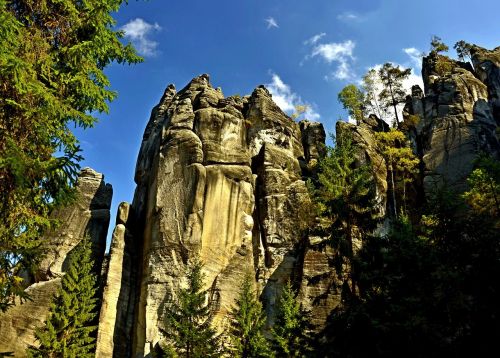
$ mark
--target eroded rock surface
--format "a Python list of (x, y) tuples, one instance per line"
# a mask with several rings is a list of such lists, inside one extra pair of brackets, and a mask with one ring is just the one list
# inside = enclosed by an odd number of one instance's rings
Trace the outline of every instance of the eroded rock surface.
[(109, 211), (112, 197), (112, 186), (104, 182), (104, 176), (89, 168), (83, 168), (80, 174), (77, 185), (76, 202), (64, 208), (54, 211), (51, 216), (59, 220), (61, 224), (55, 231), (46, 236), (46, 254), (40, 266), (40, 271), (35, 280), (27, 289), (32, 301), (18, 302), (4, 313), (0, 313), (0, 352), (14, 352), (15, 357), (24, 357), (26, 349), (29, 345), (36, 345), (34, 333), (36, 328), (44, 323), (49, 310), (49, 306), (60, 285), (61, 278), (67, 267), (69, 254), (81, 241), (86, 236), (92, 241), (97, 274), (100, 272), (100, 267), (103, 261), (106, 244), (106, 237), (110, 215)]
[(414, 87), (405, 107), (405, 120), (413, 132), (413, 145), (423, 162), (423, 181), (424, 189), (429, 192), (444, 184), (450, 188), (460, 190), (465, 187), (467, 177), (473, 169), (474, 161), (482, 151), (496, 157), (499, 153), (500, 147), (496, 133), (497, 121), (494, 114), (498, 109), (498, 94), (500, 77), (498, 56), (499, 48), (492, 52), (475, 47), (473, 58), (474, 70), (470, 64), (447, 59), (452, 70), (442, 73), (436, 67), (442, 56), (433, 54), (424, 58), (422, 71), (425, 88), (425, 96), (418, 86)]
[[(186, 264), (197, 255), (204, 263), (205, 282), (216, 314), (213, 323), (221, 332), (227, 323), (227, 314), (233, 304), (244, 276), (250, 272), (255, 278), (255, 285), (262, 294), (269, 317), (273, 316), (276, 293), (292, 275), (301, 256), (297, 249), (303, 238), (305, 223), (297, 219), (299, 212), (310, 200), (303, 176), (303, 169), (324, 154), (324, 130), (319, 123), (309, 122), (299, 125), (280, 110), (265, 87), (257, 87), (250, 96), (224, 96), (221, 90), (211, 87), (208, 75), (200, 75), (177, 93), (173, 85), (168, 86), (160, 102), (153, 110), (144, 135), (137, 163), (135, 178), (137, 186), (133, 202), (129, 207), (122, 203), (112, 243), (99, 329), (98, 356), (147, 356), (163, 338), (162, 328), (166, 306), (170, 304), (179, 285), (183, 285)], [(129, 337), (128, 343), (124, 343), (123, 336)]]

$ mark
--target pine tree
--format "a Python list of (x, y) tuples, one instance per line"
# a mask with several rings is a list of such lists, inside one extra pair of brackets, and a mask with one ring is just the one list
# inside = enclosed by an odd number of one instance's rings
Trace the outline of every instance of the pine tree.
[(252, 279), (250, 274), (246, 274), (240, 290), (239, 295), (235, 301), (236, 305), (230, 313), (231, 319), (231, 323), (229, 333), (232, 348), (230, 353), (232, 357), (252, 358), (261, 357), (271, 357), (272, 355), (268, 342), (263, 334), (266, 319), (265, 314), (262, 309), (262, 305), (258, 300), (255, 292), (252, 287)]
[(473, 209), (476, 214), (488, 216), (496, 222), (496, 226), (500, 228), (500, 162), (490, 157), (483, 156), (476, 163), (477, 168), (471, 173), (467, 180), (470, 189), (464, 193), (463, 196), (467, 203)]
[(94, 357), (95, 338), (93, 334), (97, 328), (92, 322), (96, 315), (96, 277), (93, 272), (93, 265), (91, 245), (89, 239), (84, 239), (75, 249), (70, 258), (70, 263), (67, 271), (62, 278), (59, 293), (50, 307), (49, 315), (44, 326), (36, 331), (36, 337), (41, 346), (37, 347), (30, 347), (27, 353), (29, 357), (50, 358), (89, 358)]
[(181, 288), (177, 293), (177, 299), (166, 309), (165, 332), (170, 341), (166, 349), (167, 356), (179, 356), (189, 358), (214, 357), (218, 357), (220, 353), (219, 337), (211, 326), (211, 322), (213, 315), (210, 307), (210, 303), (206, 303), (207, 295), (207, 291), (202, 289), (204, 278), (204, 274), (202, 273), (203, 265), (199, 259), (195, 259), (188, 266), (186, 274), (187, 282), (187, 288)]
[(468, 43), (463, 40), (461, 40), (456, 43), (455, 42), (454, 48), (456, 51), (458, 58), (462, 61), (466, 61), (467, 59), (470, 63), (472, 61), (471, 57), (471, 53), (472, 45)]
[(437, 54), (447, 52), (449, 49), (449, 47), (443, 42), (441, 38), (435, 35), (433, 35), (431, 39), (431, 53)]
[(375, 134), (377, 140), (377, 144), (386, 161), (391, 179), (391, 184), (393, 212), (394, 217), (397, 217), (396, 181), (396, 177), (400, 176), (402, 184), (402, 195), (403, 207), (405, 210), (406, 198), (406, 190), (407, 184), (411, 182), (414, 176), (418, 171), (419, 160), (415, 155), (407, 143), (408, 141), (404, 133), (396, 129), (392, 129), (388, 132), (379, 132)]
[(341, 90), (338, 95), (338, 100), (348, 112), (351, 117), (355, 119), (358, 124), (365, 116), (365, 111), (364, 107), (365, 99), (365, 95), (357, 86), (353, 84), (349, 84)]
[(397, 110), (397, 106), (405, 101), (406, 94), (403, 88), (403, 80), (407, 79), (411, 73), (411, 69), (403, 69), (390, 63), (385, 63), (379, 70), (378, 72), (383, 88), (379, 95), (379, 100), (384, 104), (385, 108), (393, 107), (397, 127), (399, 127), (400, 122)]
[(75, 125), (86, 129), (96, 122), (95, 113), (108, 111), (108, 104), (117, 94), (109, 89), (110, 83), (103, 71), (111, 62), (135, 63), (141, 60), (130, 45), (122, 45), (123, 32), (114, 28), (115, 22), (111, 14), (119, 9), (124, 0), (61, 0), (57, 1), (41, 0), (0, 0), (0, 231), (0, 310), (5, 310), (15, 297), (24, 295), (20, 272), (30, 271), (40, 253), (42, 233), (56, 225), (48, 216), (55, 207), (66, 204), (71, 198), (72, 189), (77, 179), (81, 157), (78, 142), (71, 130)]
[[(349, 132), (337, 130), (336, 146), (328, 149), (327, 156), (320, 161), (318, 179), (318, 188), (314, 194), (318, 202), (323, 215), (327, 215), (332, 222), (331, 230), (332, 244), (343, 261), (351, 262), (353, 256), (353, 240), (362, 236), (373, 229), (376, 223), (373, 217), (373, 209), (375, 205), (375, 190), (372, 170), (370, 164), (358, 165), (357, 160), (356, 150)], [(350, 276), (352, 294), (356, 292), (355, 273), (351, 272)], [(340, 268), (344, 266), (339, 264)]]
[(289, 280), (282, 290), (280, 298), (278, 302), (276, 319), (272, 331), (275, 341), (275, 349), (278, 357), (306, 357), (310, 356), (312, 352), (311, 341), (311, 325), (308, 320), (308, 314), (302, 309)]

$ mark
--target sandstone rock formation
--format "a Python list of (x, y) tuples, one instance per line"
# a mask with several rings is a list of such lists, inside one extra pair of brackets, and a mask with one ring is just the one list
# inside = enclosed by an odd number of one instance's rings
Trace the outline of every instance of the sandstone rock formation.
[(444, 183), (451, 188), (461, 189), (465, 187), (466, 179), (472, 170), (474, 161), (482, 151), (498, 157), (500, 151), (500, 147), (496, 131), (500, 118), (498, 114), (498, 96), (500, 87), (499, 58), (500, 48), (490, 51), (475, 46), (473, 53), (474, 70), (471, 65), (445, 58), (451, 68), (451, 72), (441, 73), (437, 65), (444, 58), (440, 55), (432, 54), (424, 58), (422, 71), (425, 88), (424, 94), (418, 86), (413, 87), (412, 94), (407, 100), (404, 112), (407, 125), (411, 128), (414, 148), (423, 161), (423, 179), (424, 189), (428, 192)]
[[(105, 184), (102, 175), (84, 168), (79, 183), (80, 199), (74, 205), (55, 214), (64, 224), (51, 238), (36, 283), (27, 288), (36, 300), (19, 304), (0, 316), (0, 350), (23, 352), (26, 346), (33, 343), (33, 328), (43, 322), (50, 298), (57, 288), (69, 254), (87, 231), (95, 244), (95, 256), (99, 264), (103, 262), (103, 281), (96, 357), (150, 357), (153, 350), (165, 339), (163, 331), (165, 309), (172, 301), (179, 286), (183, 285), (185, 266), (196, 256), (204, 262), (205, 285), (215, 314), (213, 324), (222, 332), (228, 323), (227, 317), (245, 274), (252, 273), (267, 314), (268, 328), (273, 324), (276, 301), (285, 282), (290, 279), (298, 291), (302, 305), (311, 312), (312, 323), (321, 328), (332, 311), (341, 301), (344, 278), (334, 267), (333, 260), (336, 254), (321, 229), (323, 223), (314, 220), (306, 180), (314, 175), (318, 161), (326, 153), (324, 128), (320, 123), (305, 121), (295, 122), (279, 109), (266, 87), (260, 85), (248, 96), (224, 96), (221, 90), (211, 86), (208, 75), (200, 75), (178, 92), (172, 84), (168, 86), (146, 125), (137, 161), (134, 179), (137, 184), (132, 204), (123, 203), (119, 206), (108, 259), (103, 259), (112, 188)], [(430, 191), (438, 184), (446, 183), (453, 188), (463, 187), (475, 159), (482, 151), (498, 156), (500, 152), (498, 137), (500, 120), (500, 48), (490, 51), (475, 46), (472, 51), (473, 65), (447, 59), (451, 72), (443, 73), (437, 65), (440, 55), (430, 55), (423, 60), (424, 90), (414, 85), (404, 108), (403, 130), (407, 131), (414, 150), (422, 162), (418, 189)], [(371, 164), (374, 170), (376, 189), (376, 216), (380, 219), (387, 217), (387, 168), (376, 142), (374, 133), (389, 130), (388, 124), (374, 116), (369, 116), (356, 125), (338, 121), (336, 132), (349, 131), (358, 150), (356, 156), (357, 165)]]
[(168, 86), (160, 102), (153, 110), (145, 131), (137, 162), (135, 178), (137, 185), (133, 204), (121, 204), (112, 243), (107, 280), (103, 295), (97, 354), (102, 357), (148, 356), (152, 349), (164, 338), (162, 332), (165, 308), (174, 297), (177, 287), (181, 285), (186, 264), (196, 255), (205, 263), (206, 287), (210, 290), (212, 303), (216, 313), (214, 324), (222, 331), (227, 323), (227, 313), (232, 306), (244, 275), (250, 271), (255, 278), (271, 322), (277, 295), (284, 283), (295, 275), (299, 264), (307, 217), (300, 212), (311, 201), (302, 175), (324, 154), (325, 133), (321, 124), (310, 122), (296, 123), (280, 110), (265, 87), (257, 87), (250, 96), (224, 96), (220, 89), (214, 89), (210, 84), (208, 75), (200, 75), (177, 93), (173, 85)]
[(0, 313), (0, 352), (13, 352), (16, 357), (24, 357), (26, 348), (30, 345), (36, 345), (34, 334), (36, 328), (44, 323), (52, 298), (60, 286), (61, 276), (65, 272), (68, 256), (83, 238), (87, 235), (93, 243), (94, 255), (98, 269), (103, 259), (106, 246), (106, 238), (110, 215), (109, 211), (112, 197), (112, 186), (105, 183), (103, 175), (89, 168), (84, 168), (81, 172), (78, 179), (76, 201), (65, 208), (57, 210), (52, 213), (52, 217), (58, 219), (61, 224), (55, 231), (47, 235), (46, 240), (47, 244), (45, 256), (40, 266), (40, 272), (34, 283), (26, 289), (32, 300), (18, 302), (4, 313)]

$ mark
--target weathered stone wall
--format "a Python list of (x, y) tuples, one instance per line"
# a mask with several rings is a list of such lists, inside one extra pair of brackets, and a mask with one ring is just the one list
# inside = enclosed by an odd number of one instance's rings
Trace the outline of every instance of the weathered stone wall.
[(310, 162), (324, 154), (324, 131), (320, 123), (304, 122), (299, 125), (282, 112), (262, 85), (249, 96), (224, 97), (221, 90), (211, 87), (207, 74), (193, 79), (182, 91), (176, 92), (173, 85), (168, 86), (159, 104), (153, 110), (145, 131), (136, 167), (136, 193), (127, 218), (118, 220), (111, 246), (107, 283), (104, 292), (97, 356), (146, 356), (164, 338), (162, 332), (165, 308), (171, 302), (179, 285), (183, 285), (184, 274), (187, 262), (197, 255), (203, 261), (206, 287), (210, 289), (212, 303), (216, 312), (214, 324), (221, 331), (227, 324), (227, 313), (231, 308), (245, 274), (251, 272), (262, 295), (266, 309), (272, 322), (276, 296), (285, 282), (292, 277), (301, 255), (297, 249), (303, 238), (304, 223), (299, 212), (310, 200), (302, 174)]
[(48, 313), (49, 306), (60, 285), (61, 277), (64, 273), (68, 263), (68, 256), (83, 238), (87, 235), (93, 243), (94, 255), (97, 270), (102, 263), (106, 246), (106, 238), (110, 215), (109, 211), (111, 203), (112, 193), (111, 185), (105, 183), (103, 175), (89, 168), (84, 168), (81, 172), (78, 180), (76, 202), (62, 209), (54, 211), (51, 216), (61, 222), (60, 226), (45, 238), (46, 245), (45, 256), (40, 266), (40, 270), (34, 282), (26, 289), (32, 300), (18, 302), (4, 313), (0, 313), (0, 352), (14, 352), (15, 357), (24, 357), (26, 349), (29, 345), (36, 345), (34, 334), (36, 327), (41, 326), (44, 322)]
[(474, 161), (481, 152), (496, 156), (500, 153), (500, 147), (496, 131), (500, 119), (498, 115), (498, 101), (500, 90), (500, 48), (490, 51), (474, 46), (473, 53), (474, 69), (470, 64), (447, 59), (451, 67), (451, 72), (442, 73), (436, 68), (438, 61), (443, 60), (440, 55), (432, 54), (423, 59), (423, 78), (425, 86), (425, 96), (418, 86), (414, 87), (405, 107), (406, 122), (411, 114), (417, 117), (417, 123), (410, 124), (413, 131), (413, 142), (415, 150), (420, 156), (423, 162), (423, 187), (428, 193), (444, 183), (450, 188), (460, 190), (465, 188), (467, 177), (472, 170)]

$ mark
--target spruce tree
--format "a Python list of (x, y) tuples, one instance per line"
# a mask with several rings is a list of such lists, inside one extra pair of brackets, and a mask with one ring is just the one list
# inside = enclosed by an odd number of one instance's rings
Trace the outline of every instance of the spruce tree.
[(187, 282), (187, 288), (181, 288), (177, 293), (177, 299), (167, 308), (165, 322), (165, 333), (170, 341), (166, 349), (166, 356), (177, 356), (189, 358), (216, 357), (220, 356), (220, 349), (219, 338), (216, 334), (215, 330), (211, 327), (211, 322), (213, 315), (209, 302), (207, 302), (207, 291), (202, 289), (205, 276), (202, 271), (203, 265), (199, 259), (195, 259), (188, 266), (186, 274)]
[(266, 319), (265, 314), (262, 309), (262, 305), (257, 298), (255, 292), (252, 287), (252, 279), (250, 274), (246, 274), (240, 290), (239, 295), (235, 301), (236, 305), (230, 313), (231, 319), (231, 324), (229, 330), (231, 345), (230, 353), (232, 357), (252, 358), (261, 357), (271, 357), (272, 355), (268, 342), (263, 334)]
[[(346, 131), (338, 131), (335, 146), (328, 148), (327, 156), (320, 161), (318, 179), (318, 189), (314, 192), (322, 214), (328, 217), (332, 223), (330, 228), (331, 236), (331, 244), (335, 249), (341, 261), (338, 266), (340, 270), (353, 259), (353, 240), (362, 238), (364, 234), (372, 230), (377, 223), (373, 218), (375, 203), (375, 191), (372, 168), (369, 164), (361, 165), (357, 162), (357, 154), (350, 133)], [(352, 294), (356, 293), (355, 273), (351, 270), (350, 277)]]
[(68, 270), (62, 278), (60, 291), (50, 307), (49, 315), (44, 326), (36, 331), (36, 337), (41, 346), (37, 347), (30, 347), (27, 353), (29, 357), (46, 358), (87, 358), (94, 357), (95, 338), (93, 334), (97, 327), (93, 324), (93, 320), (96, 316), (96, 277), (93, 271), (93, 265), (91, 245), (89, 239), (84, 239), (75, 249), (71, 255)]
[(277, 357), (306, 357), (310, 356), (312, 352), (311, 341), (311, 325), (308, 319), (308, 314), (302, 308), (296, 297), (295, 293), (289, 280), (282, 290), (278, 303), (276, 318), (272, 331), (275, 341), (275, 349)]
[(116, 97), (103, 70), (112, 62), (125, 63), (135, 63), (141, 60), (132, 47), (121, 42), (124, 33), (115, 28), (116, 23), (111, 14), (119, 9), (124, 0), (88, 0), (84, 1), (68, 0), (0, 0), (0, 231), (0, 310), (5, 310), (16, 296), (25, 296), (21, 273), (34, 270), (33, 265), (40, 256), (43, 233), (56, 225), (49, 215), (53, 209), (68, 202), (77, 179), (81, 157), (78, 141), (71, 129), (77, 126), (84, 128), (92, 126), (97, 120), (95, 113), (108, 111), (108, 102)]

